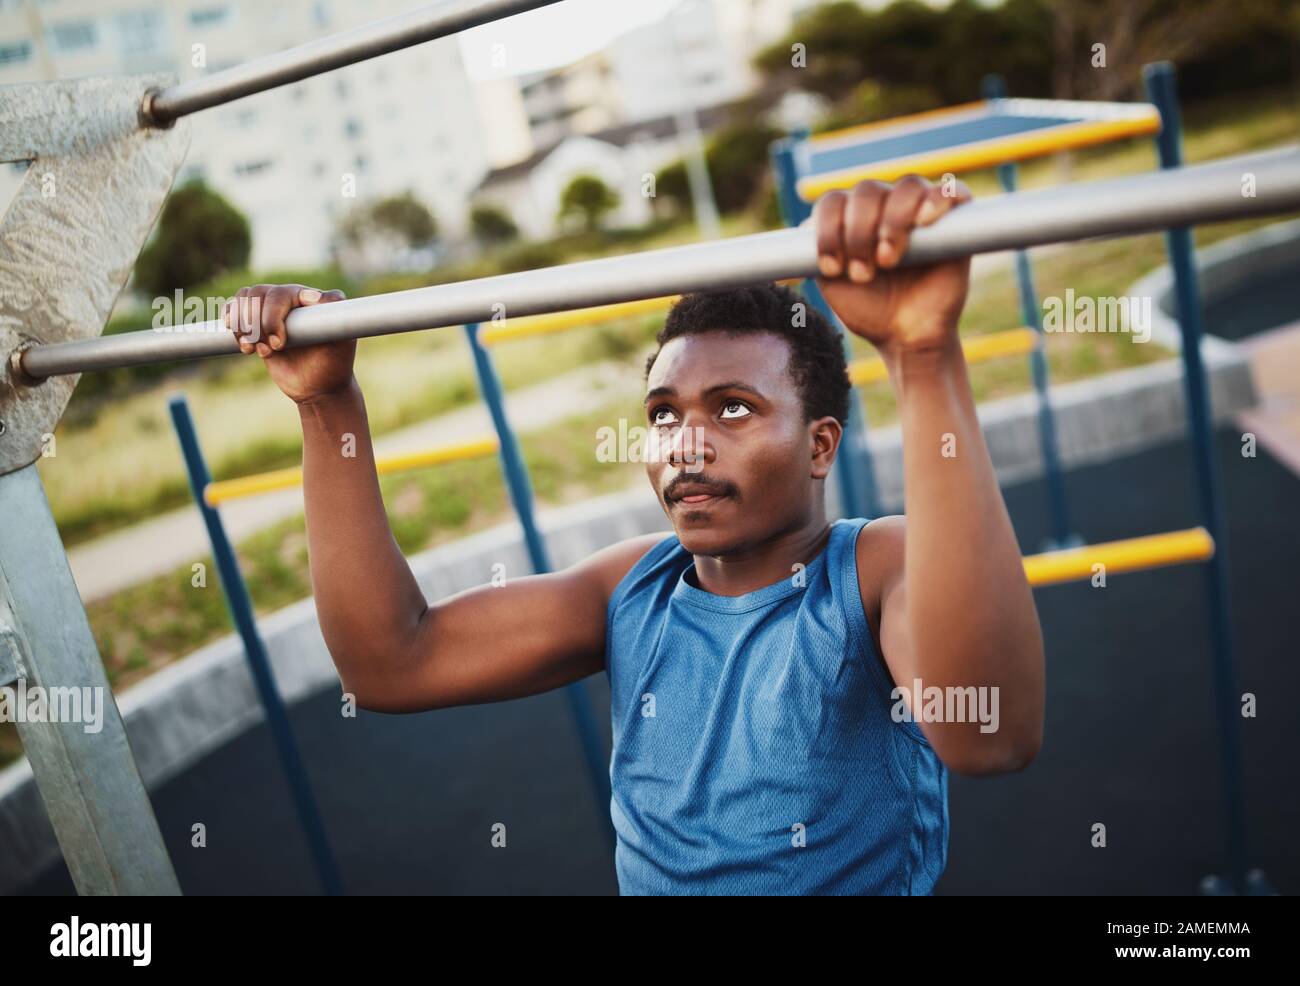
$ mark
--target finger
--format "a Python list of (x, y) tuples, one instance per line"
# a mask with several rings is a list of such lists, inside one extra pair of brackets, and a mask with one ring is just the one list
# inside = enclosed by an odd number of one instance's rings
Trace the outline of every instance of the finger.
[(891, 187), (881, 182), (865, 180), (858, 183), (850, 194), (844, 221), (844, 238), (848, 264), (847, 269), (849, 278), (857, 283), (867, 283), (875, 276), (876, 262), (876, 247), (880, 217)]
[(916, 226), (928, 226), (952, 209), (961, 204), (971, 201), (972, 193), (965, 183), (951, 176), (945, 176), (941, 181), (932, 186), (917, 215)]
[(820, 197), (815, 204), (812, 219), (815, 226), (819, 269), (823, 277), (830, 278), (840, 277), (844, 273), (845, 259), (843, 253), (841, 230), (847, 197), (843, 191), (833, 190)]
[(244, 339), (255, 348), (260, 338), (260, 325), (261, 291), (262, 286), (258, 285), (241, 289), (238, 295), (238, 321), (241, 334)]
[(932, 185), (919, 175), (907, 175), (896, 182), (885, 201), (879, 225), (876, 261), (883, 268), (893, 268), (906, 252), (910, 241), (910, 234), (915, 225), (918, 212), (925, 200)]
[(226, 321), (238, 341), (240, 351), (245, 354), (250, 354), (254, 352), (254, 347), (245, 330), (244, 319), (249, 287), (242, 287), (228, 303), (229, 314)]
[(287, 333), (286, 318), (295, 306), (303, 286), (296, 284), (286, 284), (271, 287), (265, 294), (261, 312), (260, 324), (263, 341), (273, 352), (287, 347)]

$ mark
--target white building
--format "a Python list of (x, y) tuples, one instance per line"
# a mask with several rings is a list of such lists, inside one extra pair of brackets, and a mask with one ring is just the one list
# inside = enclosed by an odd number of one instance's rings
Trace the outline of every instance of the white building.
[[(683, 157), (686, 151), (673, 116), (664, 117), (605, 129), (589, 134), (572, 134), (558, 139), (521, 162), (490, 171), (475, 194), (475, 201), (493, 204), (511, 216), (525, 239), (546, 239), (559, 231), (557, 215), (562, 192), (567, 184), (579, 175), (593, 175), (615, 191), (620, 202), (607, 218), (607, 226), (642, 226), (653, 218), (652, 196), (657, 190), (649, 179), (667, 164)], [(707, 130), (724, 120), (725, 108), (714, 108), (700, 114), (701, 125)]]
[[(569, 134), (585, 134), (671, 115), (687, 107), (698, 109), (732, 103), (755, 89), (757, 78), (748, 63), (753, 54), (789, 26), (796, 0), (684, 0), (661, 19), (619, 35), (606, 48), (566, 66), (520, 79), (520, 87), (535, 147), (548, 147)], [(764, 14), (757, 22), (749, 16), (763, 10)], [(785, 17), (775, 16), (778, 9), (787, 12)]]
[[(456, 39), (448, 37), (192, 115), (192, 144), (179, 180), (198, 175), (249, 217), (253, 233), (253, 267), (262, 269), (317, 266), (327, 260), (336, 217), (358, 203), (410, 189), (433, 211), (442, 231), (455, 236), (466, 229), (469, 195), (491, 167), (475, 85), (467, 78)], [(295, 0), (271, 3), (254, 0), (47, 0), (26, 3), (0, 0), (0, 84), (161, 71), (191, 78), (412, 8), (412, 0)], [(0, 180), (0, 202), (8, 202), (21, 172), (6, 167)]]

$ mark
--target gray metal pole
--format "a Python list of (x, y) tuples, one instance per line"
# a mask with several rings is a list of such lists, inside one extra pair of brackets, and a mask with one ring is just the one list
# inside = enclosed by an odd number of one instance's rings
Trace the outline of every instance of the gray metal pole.
[[(814, 230), (806, 224), (796, 228), (367, 297), (294, 310), (288, 318), (289, 345), (299, 346), (487, 321), (502, 312), (510, 318), (767, 281), (818, 276)], [(956, 257), (1049, 243), (1162, 230), (1171, 227), (1300, 209), (1300, 147), (1288, 148), (1180, 169), (990, 198), (966, 204), (929, 227), (915, 231), (903, 264), (925, 264)], [(56, 375), (238, 353), (238, 342), (219, 320), (14, 350), (8, 360), (16, 378), (35, 380)], [(1243, 175), (1254, 174), (1256, 195), (1243, 198)]]
[[(12, 711), (22, 711), (18, 730), (51, 823), (76, 888), (81, 895), (177, 895), (181, 891), (142, 780), (41, 484), (35, 463), (0, 477), (0, 684), (25, 697)], [(35, 717), (31, 711), (39, 705), (46, 711)]]
[(149, 125), (164, 126), (182, 116), (379, 56), (557, 2), (557, 0), (447, 0), (310, 42), (147, 95), (141, 113)]

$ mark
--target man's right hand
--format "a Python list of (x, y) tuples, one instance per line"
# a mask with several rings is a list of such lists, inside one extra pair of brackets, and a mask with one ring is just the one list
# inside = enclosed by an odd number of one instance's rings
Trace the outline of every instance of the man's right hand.
[(260, 355), (266, 363), (272, 379), (285, 395), (301, 404), (345, 390), (352, 382), (356, 343), (352, 340), (290, 348), (285, 321), (290, 311), (296, 308), (342, 300), (345, 294), (338, 290), (322, 291), (297, 284), (275, 285), (262, 284), (243, 288), (227, 304), (224, 315), (225, 323), (239, 341), (241, 352)]

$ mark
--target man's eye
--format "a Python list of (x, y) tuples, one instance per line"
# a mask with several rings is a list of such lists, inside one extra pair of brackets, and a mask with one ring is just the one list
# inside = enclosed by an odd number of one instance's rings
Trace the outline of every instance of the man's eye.
[[(675, 418), (671, 410), (665, 407), (660, 407), (653, 410), (650, 417), (652, 425), (660, 426), (675, 423)], [(664, 415), (668, 416), (666, 419)]]
[[(723, 417), (742, 417), (752, 413), (748, 407), (743, 402), (736, 400), (727, 401), (723, 406)], [(727, 413), (730, 409), (735, 409), (741, 413), (733, 414)]]

